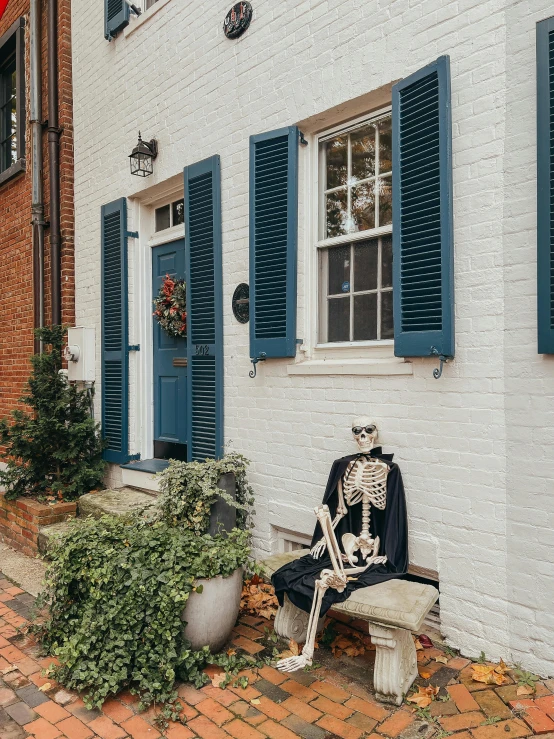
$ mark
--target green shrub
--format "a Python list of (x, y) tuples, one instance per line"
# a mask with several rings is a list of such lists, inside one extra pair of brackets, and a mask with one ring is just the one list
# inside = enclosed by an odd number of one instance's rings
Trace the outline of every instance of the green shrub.
[(4, 418), (0, 422), (0, 441), (6, 446), (7, 468), (0, 472), (0, 483), (5, 486), (7, 498), (53, 494), (68, 500), (73, 500), (101, 485), (105, 466), (102, 457), (103, 444), (98, 427), (91, 415), (92, 391), (81, 390), (74, 384), (69, 384), (59, 371), (62, 367), (62, 352), (65, 330), (61, 325), (37, 330), (36, 334), (50, 350), (31, 358), (33, 370), (28, 382), (27, 392), (20, 400), (31, 409), (29, 413), (18, 409), (11, 414), (11, 422)]

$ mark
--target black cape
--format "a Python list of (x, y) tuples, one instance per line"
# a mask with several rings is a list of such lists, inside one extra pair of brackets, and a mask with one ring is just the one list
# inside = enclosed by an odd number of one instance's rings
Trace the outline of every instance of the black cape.
[[(386, 507), (383, 511), (371, 506), (371, 535), (380, 537), (379, 555), (387, 555), (387, 563), (372, 566), (357, 576), (357, 580), (349, 582), (342, 594), (330, 587), (326, 592), (322, 603), (321, 616), (335, 603), (345, 601), (354, 590), (405, 575), (408, 568), (408, 534), (406, 504), (402, 479), (398, 466), (392, 462), (393, 455), (383, 454), (381, 448), (374, 448), (370, 455), (386, 462), (389, 466)], [(285, 565), (273, 574), (272, 581), (279, 602), (282, 606), (285, 592), (292, 603), (303, 611), (310, 612), (314, 598), (315, 582), (324, 568), (332, 569), (331, 560), (326, 549), (319, 559), (315, 559), (309, 554)], [(364, 455), (356, 454), (336, 460), (331, 469), (323, 501), (329, 506), (331, 518), (335, 516), (338, 505), (338, 482), (343, 476), (350, 462)], [(348, 508), (348, 514), (336, 525), (335, 534), (342, 552), (342, 536), (347, 532), (359, 535), (362, 529), (362, 502)], [(322, 537), (322, 531), (318, 521), (312, 540), (312, 548)], [(345, 567), (351, 566), (346, 562)]]

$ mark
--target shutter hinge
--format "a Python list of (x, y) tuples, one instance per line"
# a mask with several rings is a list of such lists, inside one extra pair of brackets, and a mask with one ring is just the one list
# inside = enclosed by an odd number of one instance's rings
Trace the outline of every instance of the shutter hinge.
[(128, 351), (140, 351), (140, 344), (137, 344), (133, 345), (129, 345), (128, 347)]
[(302, 131), (299, 131), (299, 143), (304, 146), (308, 146), (308, 142), (305, 137)]
[(267, 357), (266, 353), (264, 352), (260, 352), (258, 356), (258, 357), (251, 359), (252, 365), (253, 363), (253, 368), (249, 373), (249, 377), (251, 378), (255, 378), (257, 374), (257, 363), (260, 361), (265, 361)]
[(127, 231), (126, 234), (127, 237), (130, 238), (138, 239), (139, 237), (139, 232), (137, 231)]
[(452, 357), (441, 354), (436, 347), (432, 346), (430, 350), (431, 355), (439, 357), (440, 363), (440, 367), (433, 369), (433, 375), (435, 379), (439, 379), (442, 375), (443, 369), (444, 364), (448, 362)]

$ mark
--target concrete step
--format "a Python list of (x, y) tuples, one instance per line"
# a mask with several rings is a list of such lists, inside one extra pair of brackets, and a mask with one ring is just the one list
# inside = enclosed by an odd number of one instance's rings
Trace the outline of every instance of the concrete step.
[(98, 518), (105, 514), (119, 516), (123, 516), (135, 511), (152, 506), (156, 501), (156, 496), (147, 493), (130, 487), (125, 487), (118, 489), (110, 489), (84, 495), (79, 498), (78, 505), (78, 513), (79, 517), (91, 516)]
[(38, 547), (40, 554), (47, 555), (55, 537), (63, 534), (67, 532), (70, 525), (70, 521), (65, 521), (59, 523), (53, 524), (40, 528), (38, 534)]

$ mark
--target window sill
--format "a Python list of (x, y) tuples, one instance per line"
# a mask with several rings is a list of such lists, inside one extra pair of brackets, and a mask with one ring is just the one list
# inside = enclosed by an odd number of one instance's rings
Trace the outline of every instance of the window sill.
[(26, 171), (26, 159), (20, 159), (15, 162), (7, 169), (0, 173), (0, 186), (22, 173)]
[(170, 2), (170, 0), (157, 0), (152, 6), (142, 13), (139, 17), (133, 16), (130, 20), (130, 24), (124, 28), (124, 37), (126, 38), (136, 31), (141, 26), (149, 20), (154, 15)]
[(373, 376), (413, 375), (412, 364), (396, 358), (379, 360), (375, 359), (345, 359), (339, 360), (308, 360), (287, 366), (288, 375), (350, 375)]

